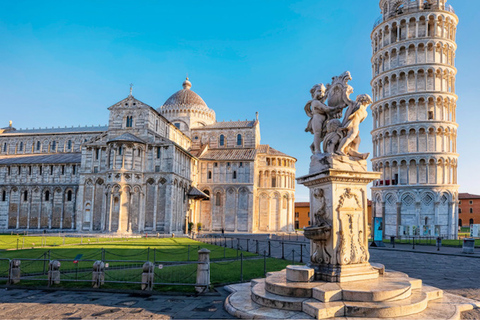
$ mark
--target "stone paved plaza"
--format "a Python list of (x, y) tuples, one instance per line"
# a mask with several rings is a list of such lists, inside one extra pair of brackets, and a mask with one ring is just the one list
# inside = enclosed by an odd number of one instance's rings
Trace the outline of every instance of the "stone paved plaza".
[[(33, 318), (50, 319), (157, 319), (210, 319), (233, 318), (223, 309), (223, 303), (227, 293), (220, 288), (217, 295), (211, 295), (199, 297), (191, 297), (160, 295), (142, 296), (133, 294), (68, 291), (50, 291), (15, 289), (2, 290), (0, 297), (0, 319), (29, 319)], [(480, 270), (480, 259), (476, 257), (470, 257), (446, 254), (449, 248), (444, 248), (443, 254), (413, 252), (394, 250), (388, 247), (384, 249), (371, 249), (371, 261), (385, 264), (386, 268), (404, 272), (411, 276), (423, 279), (425, 284), (432, 285), (452, 293), (457, 294), (470, 298), (480, 300), (480, 282), (477, 277)], [(464, 319), (480, 319), (480, 311), (472, 311), (464, 314)], [(275, 250), (274, 255), (279, 254)]]

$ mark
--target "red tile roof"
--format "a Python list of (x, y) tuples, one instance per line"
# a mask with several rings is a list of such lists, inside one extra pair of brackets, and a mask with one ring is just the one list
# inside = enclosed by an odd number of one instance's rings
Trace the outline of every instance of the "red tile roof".
[(467, 193), (459, 193), (459, 200), (474, 199), (480, 199), (480, 195), (476, 195)]
[(309, 207), (310, 205), (310, 203), (308, 202), (295, 202), (295, 207)]

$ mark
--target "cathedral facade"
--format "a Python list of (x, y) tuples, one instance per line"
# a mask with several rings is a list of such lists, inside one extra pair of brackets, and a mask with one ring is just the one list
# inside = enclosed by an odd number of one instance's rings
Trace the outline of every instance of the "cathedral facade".
[(183, 84), (183, 89), (175, 93), (157, 110), (130, 95), (109, 108), (110, 112), (108, 126), (17, 130), (11, 125), (0, 130), (0, 230), (61, 230), (65, 231), (133, 233), (156, 232), (160, 233), (187, 232), (189, 224), (203, 231), (216, 232), (267, 232), (292, 231), (294, 218), (295, 166), (296, 159), (261, 143), (258, 115), (254, 120), (217, 122), (214, 111), (192, 89), (188, 78)]

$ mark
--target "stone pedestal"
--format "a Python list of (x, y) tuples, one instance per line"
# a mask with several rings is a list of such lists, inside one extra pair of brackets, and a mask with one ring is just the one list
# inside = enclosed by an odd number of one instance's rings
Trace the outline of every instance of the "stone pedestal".
[[(297, 181), (310, 189), (310, 207), (312, 226), (304, 229), (305, 235), (310, 241), (312, 255), (310, 261), (307, 265), (315, 270), (315, 280), (331, 282), (344, 282), (377, 278), (380, 273), (369, 264), (368, 240), (367, 201), (367, 184), (379, 178), (381, 174), (376, 172), (365, 172), (345, 170), (340, 170), (327, 168), (322, 171), (298, 178)], [(333, 159), (334, 165), (337, 160)]]

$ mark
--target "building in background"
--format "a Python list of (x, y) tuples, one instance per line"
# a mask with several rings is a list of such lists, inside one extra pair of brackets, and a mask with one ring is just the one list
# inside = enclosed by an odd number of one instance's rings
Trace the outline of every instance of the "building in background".
[(296, 202), (295, 205), (295, 217), (294, 228), (297, 229), (302, 229), (306, 227), (310, 226), (310, 203), (308, 202)]
[(130, 95), (109, 108), (109, 126), (18, 130), (11, 125), (0, 130), (0, 230), (62, 230), (66, 231), (131, 233), (158, 232), (162, 233), (185, 232), (189, 223), (211, 232), (265, 232), (294, 231), (295, 158), (260, 143), (260, 126), (258, 118), (244, 121), (217, 122), (214, 111), (208, 107), (202, 98), (190, 89), (192, 83), (187, 79), (183, 84), (183, 89), (175, 93), (157, 110)]
[(372, 61), (373, 78), (371, 82), (374, 102), (372, 106), (373, 122), (372, 136), (374, 148), (372, 163), (373, 169), (383, 173), (382, 179), (374, 182), (372, 189), (373, 215), (383, 218), (385, 236), (419, 235), (440, 235), (447, 238), (456, 238), (458, 228), (458, 200), (456, 140), (457, 136), (455, 80), (456, 72), (455, 63), (457, 16), (445, 0), (380, 0), (382, 15), (376, 23), (371, 35), (373, 52)]
[(458, 223), (459, 227), (469, 227), (474, 224), (480, 224), (480, 195), (476, 195), (467, 193), (459, 193)]

